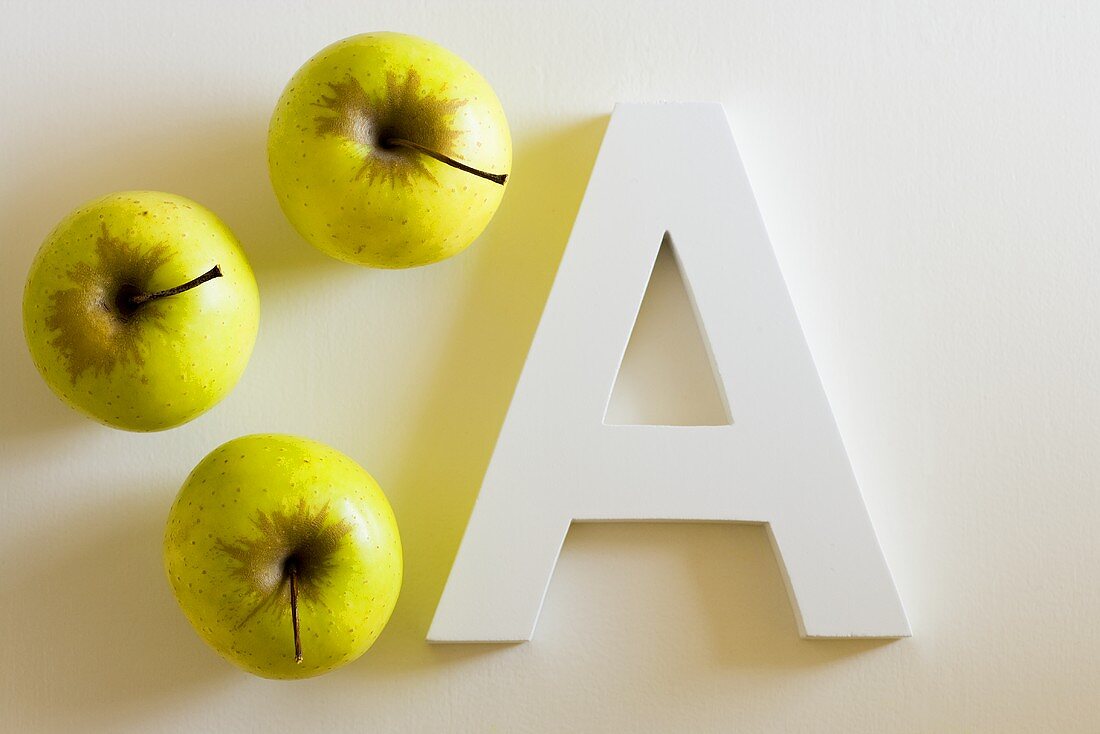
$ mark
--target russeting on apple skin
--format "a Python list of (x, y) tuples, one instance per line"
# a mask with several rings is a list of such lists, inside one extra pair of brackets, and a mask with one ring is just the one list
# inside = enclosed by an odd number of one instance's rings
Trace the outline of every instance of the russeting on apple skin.
[(46, 239), (33, 262), (24, 291), (23, 308), (24, 334), (33, 360), (49, 387), (68, 404), (109, 426), (135, 431), (157, 431), (187, 422), (215, 405), (233, 388), (247, 365), (257, 333), (259, 314), (257, 285), (247, 259), (232, 231), (208, 209), (184, 197), (161, 192), (135, 191), (111, 194), (83, 205), (65, 218)]
[(381, 32), (354, 36), (330, 45), (304, 64), (292, 77), (275, 108), (269, 127), (268, 154), (271, 180), (282, 209), (298, 232), (311, 244), (340, 260), (380, 268), (403, 268), (433, 263), (461, 252), (483, 231), (501, 202), (512, 159), (510, 131), (498, 98), (486, 80), (464, 60), (434, 43), (409, 35)]
[(390, 617), (397, 600), (402, 580), (402, 553), (397, 525), (388, 501), (376, 481), (352, 459), (323, 444), (295, 436), (264, 434), (237, 438), (212, 451), (190, 474), (171, 508), (164, 541), (165, 569), (179, 604), (199, 635), (226, 659), (249, 672), (268, 678), (303, 678), (322, 674), (358, 658), (373, 644)]

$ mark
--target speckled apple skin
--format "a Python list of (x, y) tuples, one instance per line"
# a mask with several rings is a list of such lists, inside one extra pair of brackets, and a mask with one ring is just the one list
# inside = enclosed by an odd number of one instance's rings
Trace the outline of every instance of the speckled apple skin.
[[(351, 37), (328, 46), (304, 64), (292, 77), (276, 106), (270, 123), (268, 150), (270, 176), (277, 197), (289, 221), (307, 241), (332, 256), (348, 262), (380, 268), (405, 268), (433, 263), (461, 252), (484, 230), (500, 204), (506, 187), (410, 151), (385, 152), (370, 143), (370, 121), (377, 118), (413, 138), (426, 129), (444, 145), (443, 153), (488, 173), (510, 173), (512, 158), (511, 140), (506, 116), (492, 88), (482, 76), (460, 57), (429, 41), (398, 33), (371, 33)], [(352, 117), (359, 135), (320, 134), (325, 124), (341, 112)], [(362, 93), (324, 107), (352, 80), (360, 85)], [(413, 87), (406, 89), (410, 71), (415, 74)], [(394, 99), (408, 93), (407, 105)]]
[[(114, 193), (83, 205), (64, 219), (47, 238), (32, 264), (23, 299), (24, 332), (33, 361), (51, 389), (69, 405), (108, 425), (132, 431), (155, 431), (173, 427), (197, 417), (224, 398), (238, 381), (250, 357), (258, 329), (259, 299), (255, 278), (243, 251), (229, 228), (208, 209), (184, 197), (158, 192), (143, 191)], [(186, 292), (145, 305), (122, 332), (93, 328), (107, 317), (111, 290), (121, 271), (137, 267), (151, 292), (176, 287), (218, 265), (224, 275)]]
[[(402, 553), (397, 525), (391, 507), (376, 481), (352, 459), (325, 445), (295, 436), (264, 434), (237, 438), (212, 451), (190, 474), (176, 498), (167, 523), (164, 547), (166, 572), (180, 606), (201, 637), (226, 659), (250, 673), (269, 678), (303, 678), (319, 675), (358, 658), (370, 648), (389, 619), (398, 597), (402, 579)], [(303, 661), (295, 663), (288, 588), (282, 584), (266, 605), (244, 579), (278, 570), (262, 567), (245, 569), (225, 548), (263, 541), (263, 519), (297, 514), (304, 505), (312, 515), (326, 507), (325, 519), (315, 525), (344, 524), (346, 531), (328, 560), (328, 570), (312, 598), (299, 596)]]

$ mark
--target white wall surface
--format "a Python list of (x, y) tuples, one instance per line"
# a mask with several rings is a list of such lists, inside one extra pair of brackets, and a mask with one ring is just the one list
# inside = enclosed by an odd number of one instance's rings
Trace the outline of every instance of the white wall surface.
[[(391, 731), (1092, 732), (1100, 730), (1100, 538), (1100, 380), (1100, 341), (1093, 314), (1100, 308), (1100, 92), (1100, 9), (1091, 3), (1023, 2), (818, 3), (766, 0), (708, 4), (441, 2), (42, 3), (2, 0), (0, 21), (0, 731)], [(570, 532), (533, 643), (511, 646), (428, 646), (423, 640), (558, 263), (613, 101), (704, 99), (724, 102), (783, 270), (915, 634), (898, 642), (801, 641), (763, 528), (707, 525), (582, 525)], [(161, 533), (170, 502), (189, 469), (217, 443), (258, 430), (300, 433), (342, 448), (376, 475), (392, 499), (406, 544), (406, 583), (393, 619), (371, 653), (329, 676), (298, 683), (264, 681), (236, 671), (204, 646), (178, 611), (161, 569)], [(513, 179), (497, 218), (469, 252), (442, 264), (406, 272), (369, 271), (330, 260), (301, 241), (281, 215), (268, 185), (264, 149), (267, 117), (287, 78), (308, 56), (335, 39), (377, 28), (431, 37), (467, 58), (493, 82), (511, 120), (516, 147)], [(34, 251), (58, 219), (85, 199), (123, 188), (159, 188), (192, 197), (217, 211), (240, 236), (257, 271), (264, 315), (253, 359), (236, 392), (206, 416), (166, 434), (134, 435), (100, 427), (57, 402), (36, 374), (20, 335), (20, 294)], [(631, 377), (634, 394), (616, 397), (616, 416), (644, 415), (653, 381)], [(685, 328), (674, 309), (644, 319), (652, 336)], [(660, 350), (638, 349), (652, 358), (653, 375), (667, 372)], [(677, 384), (687, 406), (699, 398)]]

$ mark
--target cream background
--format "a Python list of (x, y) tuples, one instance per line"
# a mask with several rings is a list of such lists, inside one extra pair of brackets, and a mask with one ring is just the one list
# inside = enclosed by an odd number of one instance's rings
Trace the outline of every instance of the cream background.
[[(1100, 729), (1100, 583), (1098, 469), (1100, 339), (1096, 337), (1100, 163), (1100, 12), (1088, 3), (1000, 2), (816, 3), (767, 0), (712, 4), (552, 3), (43, 3), (0, 2), (0, 644), (0, 729), (7, 731), (557, 731), (1088, 732)], [(800, 640), (764, 531), (756, 527), (623, 525), (578, 527), (569, 535), (533, 643), (514, 646), (428, 646), (423, 640), (572, 222), (612, 104), (617, 100), (704, 99), (724, 102), (795, 303), (915, 632), (895, 643)], [(364, 463), (388, 490), (404, 534), (408, 577), (393, 621), (368, 656), (327, 677), (294, 684), (263, 681), (235, 671), (204, 647), (175, 606), (160, 566), (161, 530), (171, 499), (186, 473), (207, 451), (231, 437), (257, 431), (292, 431), (330, 443)], [(512, 122), (516, 149), (513, 182), (496, 219), (474, 248), (447, 263), (408, 272), (372, 272), (329, 260), (300, 241), (280, 214), (265, 177), (266, 118), (286, 79), (312, 52), (347, 34), (382, 27), (425, 35), (464, 55), (494, 83)], [(36, 248), (56, 221), (83, 200), (121, 188), (158, 188), (193, 197), (218, 212), (245, 242), (260, 285), (264, 317), (252, 363), (234, 394), (204, 418), (167, 433), (135, 436), (100, 427), (63, 407), (38, 378), (22, 343), (19, 308), (23, 279)], [(679, 331), (674, 309), (646, 328)], [(615, 409), (640, 411), (638, 394)]]

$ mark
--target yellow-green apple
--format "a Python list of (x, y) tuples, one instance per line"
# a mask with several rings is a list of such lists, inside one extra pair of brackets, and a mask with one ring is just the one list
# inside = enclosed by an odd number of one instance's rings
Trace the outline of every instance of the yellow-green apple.
[(394, 610), (402, 579), (402, 555), (397, 525), (389, 503), (376, 481), (352, 459), (325, 445), (295, 436), (263, 434), (237, 438), (215, 449), (195, 467), (181, 489), (170, 512), (164, 542), (165, 570), (182, 610), (203, 639), (229, 661), (254, 674), (270, 678), (305, 678), (323, 673), (358, 658), (372, 645)]
[(162, 430), (189, 421), (216, 404), (233, 388), (247, 364), (257, 333), (259, 308), (257, 287), (251, 268), (235, 236), (211, 211), (184, 197), (157, 191), (118, 192), (89, 202), (66, 217), (47, 238), (32, 264), (23, 298), (24, 333), (32, 358), (49, 387), (65, 402), (107, 425), (134, 431)]
[(403, 268), (433, 263), (461, 252), (482, 232), (498, 208), (511, 164), (511, 141), (507, 121), (495, 93), (483, 77), (460, 57), (429, 41), (398, 33), (372, 33), (349, 37), (322, 50), (295, 73), (278, 102), (270, 123), (268, 145), (269, 168), (274, 190), (288, 219), (305, 239), (329, 255), (348, 262), (382, 268)]

